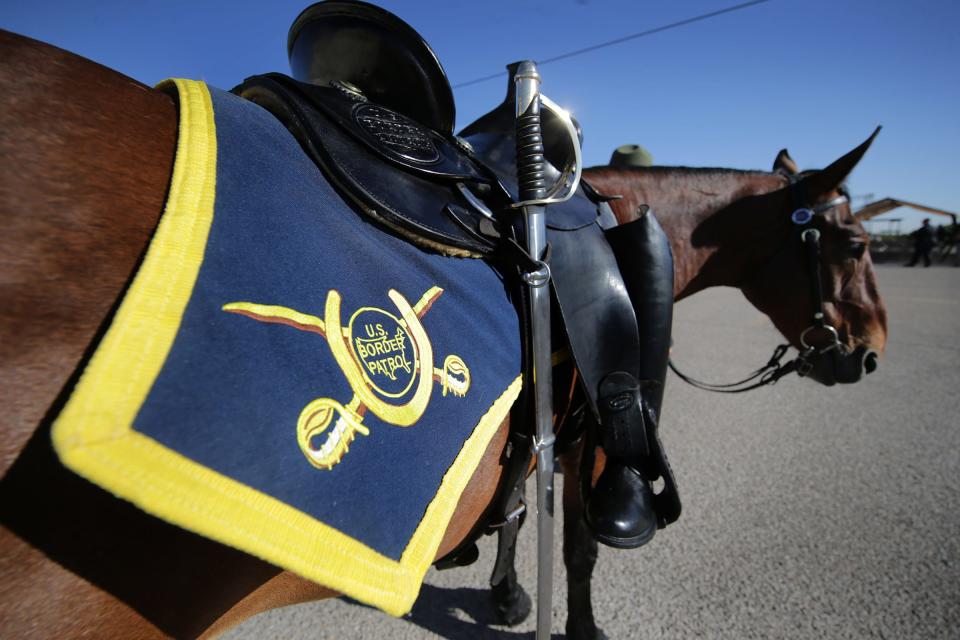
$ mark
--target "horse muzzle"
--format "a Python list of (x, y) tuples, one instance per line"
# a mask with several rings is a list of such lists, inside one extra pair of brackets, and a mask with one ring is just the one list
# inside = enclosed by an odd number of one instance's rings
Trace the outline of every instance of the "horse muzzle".
[(843, 347), (816, 352), (805, 358), (808, 367), (801, 367), (798, 373), (803, 377), (807, 377), (827, 386), (832, 386), (837, 383), (845, 384), (858, 382), (865, 374), (870, 374), (876, 370), (878, 363), (878, 353), (863, 346), (859, 346), (850, 352)]

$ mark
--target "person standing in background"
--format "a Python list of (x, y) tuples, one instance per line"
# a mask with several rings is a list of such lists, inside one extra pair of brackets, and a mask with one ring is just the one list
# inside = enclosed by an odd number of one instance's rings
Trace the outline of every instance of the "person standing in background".
[(930, 252), (934, 246), (934, 233), (931, 227), (929, 217), (923, 220), (922, 226), (911, 234), (914, 240), (914, 252), (910, 261), (904, 266), (909, 267), (915, 266), (919, 258), (922, 256), (924, 260), (924, 266), (929, 267), (931, 263)]
[(947, 234), (947, 254), (952, 249), (954, 258), (953, 263), (954, 266), (960, 266), (960, 223), (954, 222), (951, 226)]

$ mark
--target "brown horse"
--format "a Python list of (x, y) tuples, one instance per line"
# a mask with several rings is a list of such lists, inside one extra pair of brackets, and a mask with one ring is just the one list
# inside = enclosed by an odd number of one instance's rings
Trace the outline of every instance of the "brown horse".
[[(819, 360), (808, 375), (824, 384), (855, 381), (876, 367), (875, 355), (883, 352), (887, 334), (886, 310), (877, 289), (875, 273), (867, 247), (868, 235), (851, 211), (843, 183), (873, 141), (874, 136), (821, 171), (800, 172), (785, 149), (774, 159), (773, 172), (677, 167), (612, 168), (603, 166), (585, 170), (584, 179), (601, 192), (624, 197), (611, 203), (620, 224), (634, 220), (644, 203), (654, 210), (670, 241), (675, 264), (674, 295), (676, 301), (713, 286), (737, 286), (760, 311), (766, 314), (793, 346), (802, 349), (801, 338), (817, 311), (811, 291), (812, 270), (792, 214), (800, 205), (814, 209), (823, 206), (823, 213), (812, 220), (821, 235), (822, 253), (818, 267), (824, 291), (823, 309), (828, 323), (837, 329), (843, 355)], [(563, 471), (564, 551), (568, 588), (567, 638), (591, 640), (602, 636), (595, 624), (591, 605), (590, 582), (597, 555), (597, 543), (585, 525), (580, 485), (580, 450), (561, 457)]]
[[(252, 557), (155, 519), (67, 471), (57, 460), (50, 442), (50, 426), (95, 346), (145, 250), (162, 209), (174, 157), (177, 129), (176, 107), (168, 97), (108, 69), (49, 46), (0, 31), (0, 154), (4, 165), (0, 188), (0, 377), (0, 402), (6, 411), (0, 441), (3, 478), (0, 482), (0, 625), (4, 637), (40, 636), (127, 638), (211, 636), (262, 610), (335, 595), (330, 591)], [(680, 298), (713, 284), (736, 284), (796, 343), (811, 305), (796, 249), (783, 239), (789, 207), (783, 174), (665, 170), (638, 173), (597, 170), (589, 175), (602, 191), (628, 194), (616, 207), (621, 221), (629, 220), (640, 197), (654, 205), (672, 242), (677, 264), (676, 293)], [(886, 334), (885, 319), (868, 254), (853, 245), (858, 228), (845, 205), (830, 212), (818, 223), (824, 235), (824, 273), (830, 318), (849, 345), (882, 350)], [(568, 481), (564, 491), (566, 543), (572, 618), (582, 622), (569, 635), (589, 638), (595, 630), (589, 608), (589, 578), (596, 549), (581, 523), (575, 452), (563, 459)], [(508, 424), (496, 434), (459, 504), (437, 553), (444, 556), (484, 522), (501, 477)], [(811, 204), (829, 199), (865, 148), (808, 179)], [(758, 263), (784, 278), (780, 288), (752, 273)], [(796, 170), (783, 153), (779, 168)], [(783, 294), (793, 277), (797, 289)]]

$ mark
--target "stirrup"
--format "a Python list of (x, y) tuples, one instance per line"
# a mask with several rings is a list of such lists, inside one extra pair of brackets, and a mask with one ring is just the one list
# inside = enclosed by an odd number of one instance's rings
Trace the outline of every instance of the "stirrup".
[(627, 372), (614, 372), (607, 375), (600, 384), (599, 402), (601, 443), (607, 457), (607, 463), (596, 485), (590, 492), (586, 503), (585, 518), (599, 543), (618, 548), (636, 548), (650, 541), (658, 528), (658, 518), (655, 507), (655, 496), (640, 466), (649, 456), (650, 451), (640, 383)]

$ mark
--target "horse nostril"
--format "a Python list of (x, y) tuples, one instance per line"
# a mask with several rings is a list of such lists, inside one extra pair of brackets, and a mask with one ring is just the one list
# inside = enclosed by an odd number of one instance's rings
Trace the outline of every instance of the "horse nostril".
[(876, 352), (871, 351), (866, 354), (863, 363), (864, 369), (867, 374), (869, 374), (875, 371), (878, 365), (878, 356)]

